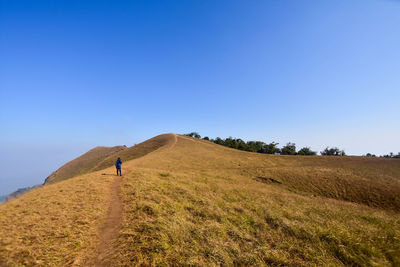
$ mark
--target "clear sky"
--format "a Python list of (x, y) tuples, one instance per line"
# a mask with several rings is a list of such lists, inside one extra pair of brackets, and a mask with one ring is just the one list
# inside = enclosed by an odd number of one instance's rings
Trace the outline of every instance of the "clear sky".
[(183, 0), (179, 1), (30, 1), (0, 0), (0, 195), (22, 187), (39, 183), (62, 164), (98, 145), (131, 145), (165, 132), (184, 133), (197, 130), (201, 135), (226, 137), (231, 136), (249, 140), (275, 141), (284, 144), (290, 141), (320, 151), (326, 146), (337, 146), (350, 154), (360, 155), (368, 152), (382, 154), (400, 151), (400, 1), (368, 0), (302, 1), (298, 0), (256, 1)]

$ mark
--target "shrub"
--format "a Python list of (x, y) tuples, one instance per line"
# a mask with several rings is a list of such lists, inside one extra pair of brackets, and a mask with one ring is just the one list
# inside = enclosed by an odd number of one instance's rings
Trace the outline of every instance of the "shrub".
[(291, 142), (287, 143), (283, 148), (282, 146), (281, 153), (281, 154), (286, 155), (296, 155), (296, 148), (295, 143), (289, 143)]
[(183, 135), (187, 136), (200, 139), (202, 137), (196, 132), (190, 132), (192, 133), (185, 134)]
[(323, 152), (322, 150), (321, 153), (320, 151), (321, 155), (330, 156), (346, 156), (345, 152), (343, 151), (345, 150), (340, 150), (339, 148), (335, 147), (332, 148), (326, 147)]
[(315, 155), (318, 153), (314, 151), (313, 151), (308, 147), (304, 147), (298, 151), (297, 154), (300, 155)]

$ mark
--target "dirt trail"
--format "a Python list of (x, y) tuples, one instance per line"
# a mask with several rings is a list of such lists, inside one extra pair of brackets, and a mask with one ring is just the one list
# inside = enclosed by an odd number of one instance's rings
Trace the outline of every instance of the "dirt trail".
[[(122, 222), (122, 200), (121, 189), (123, 177), (130, 174), (132, 172), (123, 167), (124, 176), (116, 176), (111, 186), (111, 195), (108, 210), (103, 224), (98, 228), (99, 238), (97, 244), (93, 251), (79, 256), (75, 259), (74, 266), (113, 266), (112, 262), (115, 255), (116, 243)], [(166, 148), (170, 150), (174, 148), (178, 141), (178, 136), (174, 133), (173, 138)], [(143, 157), (132, 160), (137, 163), (147, 157)], [(102, 175), (115, 175), (113, 174), (103, 173)]]
[(94, 266), (111, 266), (111, 260), (114, 250), (115, 245), (114, 243), (118, 237), (118, 234), (121, 226), (122, 214), (122, 208), (121, 189), (122, 177), (117, 175), (112, 185), (111, 192), (111, 199), (110, 204), (105, 222), (99, 229), (100, 235), (96, 258), (91, 262)]
[(173, 149), (177, 143), (178, 142), (178, 138), (176, 134), (174, 134), (174, 140), (172, 144), (170, 145), (169, 150)]

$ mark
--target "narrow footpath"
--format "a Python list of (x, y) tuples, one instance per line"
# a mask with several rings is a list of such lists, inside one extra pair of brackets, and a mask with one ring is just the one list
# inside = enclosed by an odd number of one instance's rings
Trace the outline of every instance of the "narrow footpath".
[(97, 251), (97, 257), (93, 261), (93, 266), (111, 266), (111, 260), (115, 245), (121, 225), (122, 215), (122, 208), (121, 189), (122, 177), (117, 175), (112, 185), (111, 192), (111, 198), (110, 205), (108, 209), (107, 216), (104, 224), (99, 228), (100, 237), (98, 246)]

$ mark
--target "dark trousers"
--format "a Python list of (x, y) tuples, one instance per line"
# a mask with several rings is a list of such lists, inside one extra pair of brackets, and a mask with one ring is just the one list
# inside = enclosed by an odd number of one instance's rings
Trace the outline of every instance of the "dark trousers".
[(121, 177), (122, 176), (121, 172), (121, 168), (117, 168), (117, 177), (118, 175), (118, 171)]

